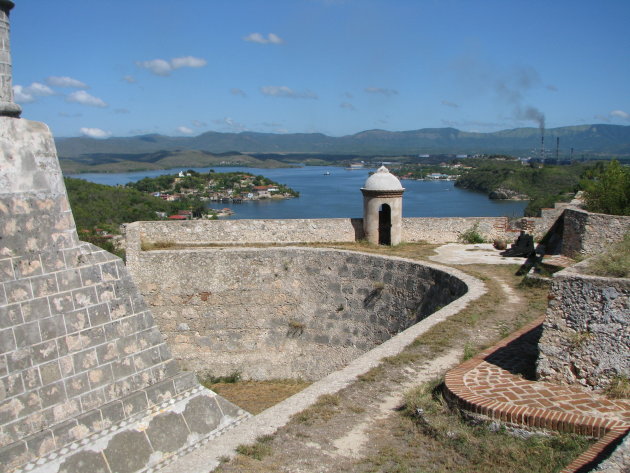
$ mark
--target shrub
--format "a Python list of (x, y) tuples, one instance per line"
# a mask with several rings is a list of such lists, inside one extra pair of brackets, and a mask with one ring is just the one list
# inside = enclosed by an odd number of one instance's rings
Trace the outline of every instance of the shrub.
[(256, 460), (260, 460), (271, 453), (272, 451), (270, 443), (274, 436), (266, 435), (265, 436), (261, 436), (256, 439), (256, 443), (248, 445), (240, 445), (236, 447), (236, 452), (242, 455), (250, 457)]
[(584, 187), (584, 197), (587, 211), (617, 215), (630, 215), (630, 170), (624, 167), (616, 160), (613, 160), (602, 169), (597, 170), (590, 176), (592, 180), (582, 181), (582, 187)]
[(463, 243), (473, 244), (480, 243), (484, 243), (485, 239), (484, 238), (479, 231), (479, 226), (476, 222), (472, 227), (462, 233), (459, 237), (459, 241)]

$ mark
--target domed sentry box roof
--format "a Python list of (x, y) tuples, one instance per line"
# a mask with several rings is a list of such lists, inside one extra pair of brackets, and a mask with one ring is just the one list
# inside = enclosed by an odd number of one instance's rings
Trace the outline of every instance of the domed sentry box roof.
[(366, 180), (363, 188), (361, 189), (364, 194), (379, 194), (383, 193), (387, 194), (392, 192), (396, 194), (401, 194), (404, 190), (398, 178), (389, 172), (389, 170), (384, 166), (382, 166)]

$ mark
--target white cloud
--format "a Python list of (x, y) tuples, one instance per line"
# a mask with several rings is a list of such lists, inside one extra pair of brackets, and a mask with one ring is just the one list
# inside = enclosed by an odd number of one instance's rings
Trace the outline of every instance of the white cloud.
[(34, 82), (29, 86), (27, 88), (27, 92), (35, 96), (48, 96), (53, 95), (56, 93), (47, 86), (38, 82)]
[(184, 126), (180, 126), (176, 129), (178, 133), (185, 134), (193, 134), (193, 130), (188, 127)]
[(284, 43), (284, 40), (275, 34), (270, 32), (266, 37), (259, 33), (252, 33), (242, 38), (244, 41), (257, 43), (260, 44), (280, 44)]
[(97, 128), (90, 128), (82, 127), (81, 129), (80, 127), (80, 132), (85, 136), (92, 138), (102, 139), (111, 136), (111, 132), (107, 131)]
[(286, 86), (264, 86), (260, 88), (261, 94), (274, 97), (280, 97), (296, 99), (318, 99), (318, 95), (310, 91), (298, 92)]
[(85, 89), (89, 88), (88, 85), (83, 82), (73, 78), (66, 76), (49, 76), (46, 80), (47, 84), (57, 87), (59, 87)]
[(611, 112), (610, 113), (610, 114), (612, 117), (619, 118), (626, 120), (630, 120), (630, 114), (624, 111), (620, 110), (615, 110)]
[(136, 83), (136, 78), (130, 75), (127, 75), (123, 77), (122, 80), (130, 84)]
[(348, 102), (344, 102), (340, 104), (340, 107), (347, 110), (355, 111), (356, 109), (353, 104), (352, 104)]
[(243, 131), (248, 130), (244, 124), (234, 121), (231, 117), (226, 117), (222, 119), (213, 120), (213, 123), (225, 126), (223, 127), (232, 131)]
[(95, 97), (84, 91), (80, 90), (72, 93), (65, 97), (66, 102), (73, 103), (77, 103), (83, 105), (98, 107), (104, 108), (108, 106), (106, 102), (99, 98)]
[(15, 85), (13, 88), (14, 98), (15, 102), (20, 103), (31, 103), (35, 101), (35, 97), (27, 92), (23, 86), (19, 85)]
[(148, 70), (154, 74), (160, 76), (168, 76), (174, 70), (186, 67), (197, 68), (207, 65), (207, 61), (202, 58), (198, 58), (191, 56), (184, 57), (180, 57), (169, 60), (161, 59), (157, 59), (146, 61), (136, 61), (137, 66)]
[(230, 91), (231, 94), (234, 95), (245, 97), (247, 97), (247, 95), (242, 89), (236, 88), (232, 88)]
[(199, 120), (193, 120), (192, 122), (193, 126), (197, 127), (198, 128), (202, 128), (207, 126), (207, 123), (204, 122)]
[(365, 92), (373, 94), (381, 94), (387, 96), (397, 95), (399, 91), (392, 89), (376, 87), (367, 87), (369, 88), (365, 88)]
[(183, 57), (175, 58), (171, 60), (171, 65), (173, 69), (177, 69), (185, 67), (196, 68), (203, 67), (207, 65), (207, 61), (202, 58), (198, 58), (191, 56), (187, 56)]
[(169, 62), (163, 59), (155, 59), (148, 61), (140, 61), (136, 62), (137, 66), (148, 70), (156, 75), (163, 76), (169, 76), (173, 68)]
[(55, 92), (47, 86), (38, 82), (34, 82), (30, 85), (25, 87), (20, 85), (16, 85), (13, 87), (14, 97), (15, 101), (19, 103), (31, 103), (37, 100), (38, 97), (43, 97), (48, 96), (55, 95)]

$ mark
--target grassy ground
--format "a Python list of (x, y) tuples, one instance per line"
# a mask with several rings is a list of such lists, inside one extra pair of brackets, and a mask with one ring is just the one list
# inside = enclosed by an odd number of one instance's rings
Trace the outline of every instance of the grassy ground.
[[(350, 386), (336, 394), (321, 397), (318, 402), (293, 417), (290, 422), (273, 436), (261, 438), (256, 444), (239, 447), (239, 455), (221, 465), (216, 471), (223, 473), (232, 472), (366, 472), (549, 472), (558, 471), (586, 448), (589, 442), (576, 437), (564, 435), (536, 436), (521, 438), (510, 435), (501, 428), (490, 429), (484, 424), (471, 425), (463, 420), (458, 413), (448, 408), (435, 388), (436, 383), (418, 386), (414, 381), (426, 374), (429, 361), (455, 353), (465, 358), (494, 343), (526, 323), (543, 314), (547, 303), (547, 288), (522, 286), (516, 266), (475, 265), (458, 268), (483, 280), (487, 287), (487, 293), (447, 320), (425, 333), (398, 355), (387, 359)], [(372, 252), (421, 260), (431, 254), (434, 246), (414, 244), (382, 249), (358, 243), (334, 245), (339, 248)], [(345, 438), (351, 438), (356, 426), (365, 426), (357, 443), (359, 453), (344, 451), (336, 441)], [(396, 409), (383, 410), (382, 406), (406, 390)], [(258, 397), (256, 389), (248, 396)]]
[(245, 381), (210, 383), (202, 383), (208, 388), (242, 408), (253, 414), (257, 414), (270, 407), (295, 394), (311, 384), (312, 383), (300, 380), (280, 380), (258, 381), (249, 380)]
[(436, 383), (427, 383), (407, 392), (400, 414), (391, 419), (387, 428), (377, 434), (373, 440), (377, 448), (369, 455), (347, 468), (338, 471), (366, 472), (476, 472), (481, 473), (510, 472), (554, 472), (571, 461), (578, 452), (585, 448), (589, 442), (579, 437), (570, 435), (517, 437), (494, 425), (490, 428), (484, 424), (475, 425), (465, 421), (445, 403), (441, 396), (441, 386)]
[(630, 277), (630, 233), (626, 233), (623, 240), (614, 244), (604, 253), (590, 259), (588, 265), (583, 271), (594, 275), (611, 277), (624, 278)]

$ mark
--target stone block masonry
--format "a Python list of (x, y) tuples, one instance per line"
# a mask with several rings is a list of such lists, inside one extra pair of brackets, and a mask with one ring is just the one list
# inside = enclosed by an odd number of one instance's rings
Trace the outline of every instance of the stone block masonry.
[(576, 384), (591, 388), (605, 389), (615, 378), (630, 378), (630, 279), (592, 276), (581, 273), (580, 268), (589, 262), (583, 262), (555, 274), (549, 296), (550, 300), (544, 324), (543, 334), (539, 343), (540, 353), (537, 366), (537, 376), (542, 380), (565, 384)]
[(181, 372), (122, 261), (97, 247), (78, 240), (52, 138), (45, 124), (0, 116), (0, 472), (32, 471), (49, 473), (96, 471), (129, 473), (153, 468), (202, 443), (248, 415), (196, 383), (193, 373)]
[(445, 269), (406, 260), (338, 250), (287, 247), (281, 248), (246, 249), (239, 248), (144, 251), (133, 270), (133, 277), (152, 310), (176, 357), (186, 368), (215, 376), (225, 376), (237, 370), (248, 379), (301, 378), (317, 380), (345, 366), (351, 361), (465, 294), (468, 290), (465, 283)]
[(614, 243), (623, 240), (625, 234), (630, 232), (630, 216), (623, 216), (592, 213), (577, 208), (568, 208), (564, 214), (564, 226), (562, 246), (562, 253), (567, 256), (592, 255), (604, 252)]
[[(359, 218), (347, 219), (337, 218), (330, 219), (242, 220), (219, 220), (215, 221), (199, 220), (176, 222), (163, 221), (137, 222), (126, 225), (125, 240), (128, 264), (133, 266), (143, 243), (171, 243), (186, 246), (251, 244), (280, 244), (338, 242), (351, 242), (364, 239), (363, 220)], [(542, 237), (561, 211), (548, 210), (547, 214), (552, 213), (555, 218), (525, 218), (512, 221), (506, 217), (456, 217), (434, 218), (402, 218), (402, 242), (455, 243), (461, 235), (475, 226), (482, 235), (489, 241), (497, 238), (512, 241), (517, 237), (521, 229), (526, 230), (538, 237)]]

